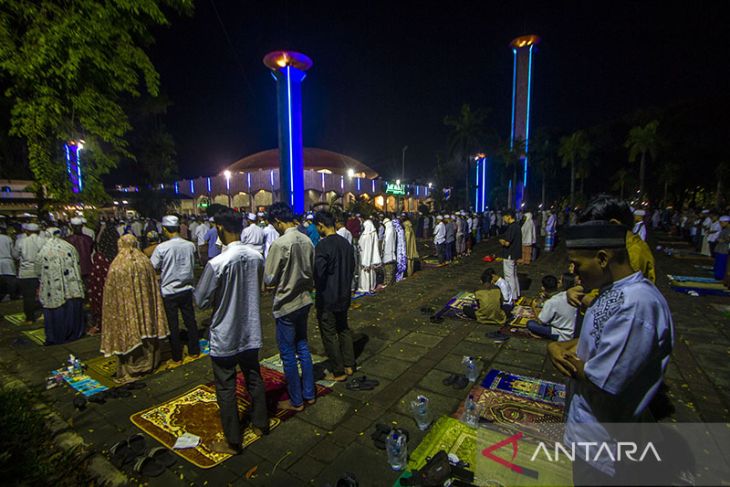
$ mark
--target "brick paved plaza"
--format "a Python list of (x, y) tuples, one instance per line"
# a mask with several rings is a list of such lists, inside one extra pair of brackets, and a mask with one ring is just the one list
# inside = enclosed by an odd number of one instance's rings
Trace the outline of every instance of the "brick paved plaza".
[[(319, 399), (316, 405), (293, 417), (239, 455), (207, 471), (179, 459), (173, 468), (148, 485), (219, 485), (234, 484), (284, 486), (333, 484), (346, 472), (354, 472), (362, 486), (389, 486), (398, 477), (388, 466), (385, 451), (376, 449), (370, 437), (375, 424), (396, 422), (411, 431), (410, 450), (423, 439), (408, 411), (408, 401), (420, 393), (430, 398), (435, 416), (452, 414), (468, 391), (442, 385), (442, 379), (452, 372), (463, 372), (462, 355), (479, 356), (482, 372), (492, 367), (561, 382), (562, 378), (546, 359), (546, 341), (513, 338), (500, 346), (484, 336), (497, 328), (451, 319), (435, 325), (419, 310), (424, 306), (440, 307), (458, 291), (476, 289), (483, 267), (482, 257), (497, 250), (495, 241), (479, 244), (473, 255), (447, 267), (426, 270), (373, 296), (355, 300), (349, 321), (363, 350), (358, 359), (359, 373), (379, 380), (380, 386), (371, 391), (350, 391), (338, 383), (331, 394)], [(667, 273), (698, 274), (695, 261), (673, 259), (657, 254), (658, 286), (670, 303), (676, 328), (676, 345), (666, 379), (674, 411), (665, 421), (696, 422), (730, 422), (728, 389), (730, 385), (730, 336), (727, 319), (709, 305), (728, 301), (719, 297), (696, 297), (675, 293), (668, 288)], [(146, 379), (147, 386), (129, 398), (108, 400), (105, 404), (91, 404), (82, 412), (72, 406), (73, 390), (65, 385), (45, 392), (44, 398), (94, 450), (105, 452), (116, 442), (139, 431), (129, 420), (131, 414), (174, 397), (194, 386), (213, 381), (209, 359), (205, 358)], [(90, 337), (62, 346), (42, 347), (24, 338), (19, 327), (4, 320), (0, 326), (0, 366), (35, 389), (42, 390), (49, 372), (63, 363), (70, 352), (85, 360), (99, 356), (99, 337)], [(567, 266), (565, 249), (560, 245), (555, 253), (541, 256), (533, 265), (519, 267), (532, 278), (532, 286), (523, 294), (534, 295), (539, 289), (539, 278), (548, 273), (559, 275)], [(262, 358), (276, 353), (270, 294), (264, 296), (262, 307), (264, 346)], [(324, 354), (313, 312), (309, 320), (310, 345), (314, 354)], [(0, 305), (3, 314), (20, 312), (20, 300)], [(257, 465), (255, 478), (246, 481), (244, 475)], [(156, 443), (148, 437), (148, 447)]]

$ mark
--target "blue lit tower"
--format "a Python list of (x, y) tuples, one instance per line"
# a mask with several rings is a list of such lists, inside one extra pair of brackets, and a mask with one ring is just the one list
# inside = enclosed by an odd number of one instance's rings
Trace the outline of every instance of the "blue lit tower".
[[(512, 146), (516, 140), (523, 140), (524, 146), (522, 179), (518, 184), (518, 188), (515, 188), (514, 200), (518, 209), (525, 199), (528, 180), (528, 158), (530, 131), (530, 118), (532, 91), (533, 63), (533, 53), (535, 45), (539, 43), (540, 39), (537, 35), (526, 35), (515, 38), (510, 45), (513, 52), (513, 81), (511, 137), (510, 142)], [(514, 201), (510, 196), (510, 202)]]
[(301, 101), (301, 84), (306, 75), (306, 71), (313, 65), (312, 60), (304, 54), (290, 51), (275, 51), (267, 54), (262, 61), (270, 69), (277, 85), (278, 134), (280, 158), (280, 169), (279, 174), (281, 195), (279, 200), (288, 202), (296, 213), (300, 214), (304, 212), (304, 174), (302, 128)]
[(71, 140), (64, 145), (66, 160), (66, 168), (67, 176), (71, 184), (73, 193), (77, 194), (83, 191), (84, 185), (81, 162), (81, 152), (84, 146), (84, 140)]

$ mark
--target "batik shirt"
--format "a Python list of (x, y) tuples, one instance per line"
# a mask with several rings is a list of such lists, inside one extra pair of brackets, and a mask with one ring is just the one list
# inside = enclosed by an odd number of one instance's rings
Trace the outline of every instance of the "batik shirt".
[[(638, 271), (614, 283), (608, 288), (603, 290), (586, 312), (580, 335), (577, 355), (584, 363), (584, 373), (590, 384), (580, 381), (574, 382), (574, 394), (567, 414), (565, 438), (569, 442), (610, 442), (611, 438), (607, 431), (596, 423), (627, 423), (640, 421), (648, 405), (660, 386), (673, 347), (674, 335), (671, 314), (665, 299), (655, 286)], [(609, 475), (613, 474), (613, 464), (609, 459), (593, 465)], [(592, 423), (591, 434), (587, 434), (586, 428), (578, 425), (582, 423)]]
[(80, 271), (78, 254), (74, 246), (58, 237), (54, 237), (47, 242), (37, 254), (36, 263), (40, 275), (39, 300), (44, 308), (53, 309), (62, 306), (68, 299), (84, 298), (83, 284)]

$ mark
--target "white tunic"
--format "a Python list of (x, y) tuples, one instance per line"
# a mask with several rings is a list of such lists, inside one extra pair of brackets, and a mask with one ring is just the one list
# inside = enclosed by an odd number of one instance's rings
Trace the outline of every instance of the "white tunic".
[(343, 226), (344, 227), (342, 227), (336, 231), (336, 233), (344, 238), (352, 245), (353, 239), (352, 233)]
[(365, 220), (363, 232), (359, 238), (358, 243), (360, 254), (360, 265), (359, 292), (370, 292), (376, 287), (376, 273), (374, 268), (381, 264), (377, 235), (372, 221)]
[(391, 220), (384, 223), (385, 230), (384, 233), (383, 255), (382, 259), (383, 263), (388, 263), (392, 262), (396, 260), (396, 238), (394, 229)]
[(47, 241), (36, 234), (32, 234), (16, 242), (16, 254), (19, 258), (19, 262), (18, 277), (22, 279), (25, 278), (39, 278), (39, 273), (36, 267), (36, 261), (38, 253)]
[(12, 240), (8, 235), (0, 234), (0, 275), (8, 275), (15, 276), (16, 271), (15, 266)]
[(241, 242), (263, 255), (264, 251), (265, 237), (263, 229), (254, 223), (251, 223), (241, 231)]
[(263, 230), (264, 240), (264, 257), (268, 256), (269, 249), (273, 242), (279, 237), (279, 233), (273, 226), (270, 222)]

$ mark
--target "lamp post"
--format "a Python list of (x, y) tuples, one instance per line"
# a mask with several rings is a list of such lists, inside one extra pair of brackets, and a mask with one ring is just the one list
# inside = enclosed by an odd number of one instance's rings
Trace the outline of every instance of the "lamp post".
[(232, 206), (232, 201), (230, 191), (230, 184), (231, 172), (228, 170), (224, 170), (224, 174), (226, 181), (226, 186), (228, 203), (228, 207), (231, 208)]
[(401, 178), (404, 179), (404, 170), (405, 158), (405, 154), (408, 149), (408, 146), (404, 146), (402, 149), (402, 167)]

